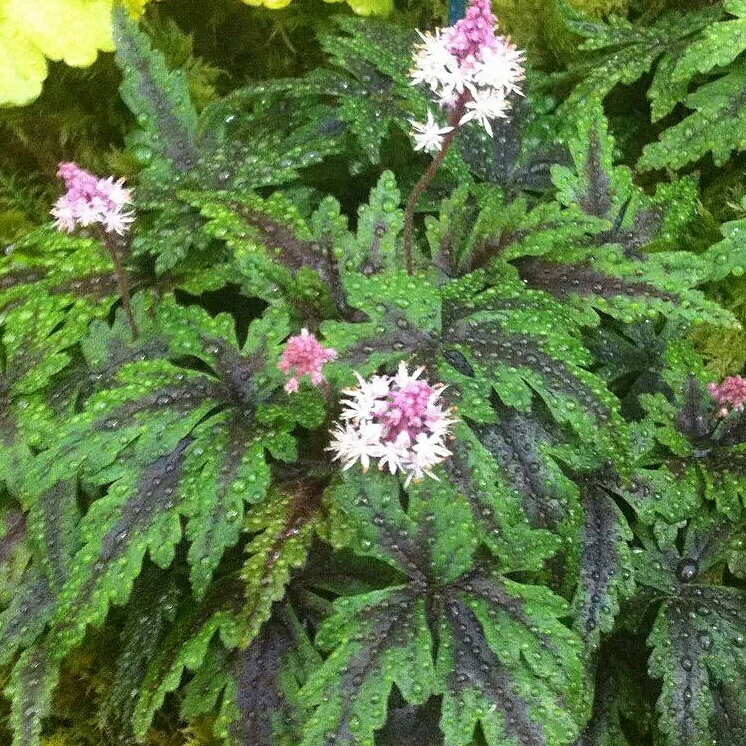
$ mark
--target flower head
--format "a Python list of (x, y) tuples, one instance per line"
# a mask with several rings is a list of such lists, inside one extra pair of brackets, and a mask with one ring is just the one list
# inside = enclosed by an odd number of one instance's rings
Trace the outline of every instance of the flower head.
[[(507, 98), (513, 94), (521, 95), (521, 82), (524, 76), (524, 55), (507, 38), (496, 33), (497, 20), (492, 12), (490, 0), (471, 0), (464, 17), (453, 26), (430, 33), (419, 33), (422, 42), (415, 45), (414, 66), (410, 73), (412, 84), (427, 84), (440, 108), (452, 110), (459, 104), (467, 109), (458, 122), (451, 122), (460, 126), (471, 120), (478, 121), (492, 137), (491, 119), (506, 117), (510, 104)], [(418, 149), (437, 152), (442, 141), (437, 139), (437, 126), (426, 130), (429, 122), (423, 125), (411, 122), (418, 134), (414, 135)]]
[(134, 219), (134, 215), (125, 209), (132, 201), (132, 191), (123, 186), (124, 179), (115, 180), (111, 177), (101, 179), (72, 162), (63, 162), (59, 164), (57, 175), (64, 180), (68, 192), (58, 199), (51, 211), (54, 218), (57, 229), (72, 233), (77, 227), (85, 227), (95, 224), (100, 224), (105, 232), (125, 235)]
[(746, 380), (740, 376), (732, 376), (725, 379), (719, 384), (709, 384), (708, 389), (712, 396), (721, 407), (718, 413), (721, 417), (725, 417), (732, 411), (742, 411), (746, 402)]
[(312, 385), (318, 386), (325, 380), (322, 370), (324, 364), (336, 358), (338, 353), (332, 348), (324, 348), (313, 334), (309, 333), (307, 329), (303, 328), (300, 335), (289, 337), (277, 368), (287, 375), (292, 372), (292, 376), (285, 385), (285, 390), (289, 393), (297, 392), (299, 385), (299, 376), (309, 374)]
[(374, 376), (368, 382), (358, 375), (359, 386), (344, 391), (343, 408), (339, 423), (332, 432), (333, 438), (329, 448), (342, 463), (344, 469), (348, 469), (360, 460), (364, 472), (368, 470), (371, 459), (377, 459), (379, 470), (387, 469), (393, 474), (400, 471), (406, 474), (405, 487), (413, 480), (428, 476), (437, 479), (432, 472), (433, 467), (451, 455), (444, 442), (455, 420), (448, 409), (438, 402), (445, 386), (432, 385), (420, 377), (424, 369), (419, 368), (410, 374), (405, 363), (401, 362), (395, 376)]

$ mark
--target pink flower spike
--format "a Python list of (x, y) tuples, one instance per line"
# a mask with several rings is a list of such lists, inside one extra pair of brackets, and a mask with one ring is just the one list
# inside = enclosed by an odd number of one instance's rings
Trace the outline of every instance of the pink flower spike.
[(464, 17), (453, 26), (444, 30), (443, 35), (448, 51), (460, 60), (465, 61), (471, 58), (477, 61), (482, 61), (482, 55), (485, 50), (495, 50), (497, 46), (495, 31), (497, 19), (492, 12), (491, 0), (471, 0)]
[(746, 402), (746, 380), (740, 376), (732, 376), (723, 380), (721, 384), (716, 384), (712, 383), (708, 385), (709, 392), (721, 407), (718, 412), (719, 416), (724, 417), (728, 415), (731, 411), (742, 411)]
[[(414, 44), (414, 65), (408, 76), (414, 85), (425, 84), (430, 90), (437, 105), (449, 113), (449, 128), (440, 128), (429, 112), (427, 121), (423, 125), (411, 120), (416, 149), (436, 154), (444, 145), (443, 136), (454, 123), (460, 126), (475, 119), (492, 137), (491, 120), (507, 117), (510, 107), (509, 96), (522, 95), (521, 84), (525, 76), (524, 53), (516, 48), (508, 38), (497, 33), (497, 20), (492, 11), (491, 0), (470, 0), (465, 17), (452, 26), (431, 34), (418, 32), (423, 43)], [(458, 122), (452, 121), (454, 111), (462, 111)]]
[(285, 375), (293, 374), (286, 384), (284, 389), (289, 393), (297, 392), (299, 384), (299, 376), (309, 375), (312, 385), (318, 386), (325, 381), (322, 369), (324, 364), (333, 360), (337, 357), (337, 352), (332, 348), (324, 348), (314, 335), (309, 333), (307, 329), (303, 328), (300, 335), (289, 337), (280, 361), (278, 367)]
[(59, 162), (58, 167), (57, 176), (63, 180), (68, 191), (75, 198), (81, 198), (90, 199), (96, 195), (98, 190), (98, 178), (93, 174), (83, 169), (74, 162)]
[(357, 374), (359, 386), (345, 390), (340, 421), (332, 432), (333, 438), (327, 450), (334, 452), (333, 459), (341, 461), (344, 471), (359, 461), (366, 472), (371, 459), (378, 459), (378, 470), (386, 469), (392, 474), (400, 472), (406, 475), (405, 486), (426, 476), (437, 479), (432, 469), (452, 454), (444, 445), (456, 420), (448, 407), (437, 402), (445, 387), (441, 384), (432, 385), (425, 379), (420, 377), (425, 368), (418, 368), (410, 375), (406, 363), (401, 362), (395, 376), (375, 376), (368, 382)]
[(124, 179), (116, 180), (112, 177), (101, 179), (72, 162), (61, 162), (58, 168), (57, 175), (64, 180), (67, 190), (66, 194), (59, 198), (51, 211), (54, 218), (56, 229), (72, 233), (76, 227), (86, 227), (97, 224), (107, 233), (125, 234), (134, 220), (134, 214), (125, 210), (125, 206), (132, 202), (132, 191), (123, 187)]

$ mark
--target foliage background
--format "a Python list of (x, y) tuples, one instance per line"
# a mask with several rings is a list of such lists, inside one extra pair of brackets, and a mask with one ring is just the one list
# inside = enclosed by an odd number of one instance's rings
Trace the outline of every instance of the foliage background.
[[(617, 624), (589, 634), (597, 679), (594, 715), (578, 746), (643, 746), (680, 743), (680, 723), (667, 710), (690, 711), (693, 697), (705, 722), (714, 709), (726, 726), (717, 736), (739, 746), (744, 733), (729, 690), (743, 684), (742, 628), (726, 613), (744, 586), (741, 474), (701, 455), (738, 452), (740, 433), (701, 433), (695, 420), (708, 417), (702, 391), (684, 381), (690, 371), (704, 381), (744, 371), (746, 339), (732, 318), (746, 322), (740, 237), (746, 204), (738, 93), (743, 89), (746, 4), (738, 2), (499, 0), (493, 4), (505, 30), (529, 53), (532, 112), (523, 147), (541, 154), (549, 142), (564, 149), (551, 167), (559, 202), (573, 210), (596, 188), (610, 200), (590, 216), (609, 222), (630, 255), (602, 266), (624, 272), (641, 242), (651, 254), (682, 251), (682, 267), (663, 269), (651, 282), (665, 282), (668, 271), (686, 303), (676, 311), (656, 305), (662, 316), (653, 328), (640, 323), (624, 302), (593, 299), (604, 328), (583, 340), (596, 359), (595, 371), (622, 400), (622, 414), (631, 424), (632, 455), (664, 505), (649, 507), (628, 485), (622, 519), (603, 501), (619, 487), (595, 473), (582, 498), (589, 502), (602, 484), (597, 517), (619, 527), (619, 563), (632, 569), (642, 590), (635, 597), (622, 581), (609, 594)], [(51, 62), (43, 91), (31, 105), (0, 110), (0, 241), (28, 247), (28, 236), (48, 222), (48, 208), (60, 191), (54, 175), (59, 160), (76, 160), (89, 170), (157, 181), (141, 156), (149, 148), (133, 137), (138, 121), (119, 96), (122, 75), (111, 53), (103, 52), (87, 67)], [(165, 0), (146, 9), (141, 25), (171, 71), (182, 70), (196, 111), (204, 112), (241, 87), (264, 81), (299, 79), (327, 62), (329, 54), (318, 38), (339, 33), (332, 16), (362, 8), (296, 0), (282, 8), (248, 7), (234, 0)], [(309, 165), (289, 207), (281, 199), (255, 207), (301, 226), (322, 193), (336, 196), (362, 242), (366, 225), (359, 204), (386, 213), (385, 203), (412, 184), (423, 161), (412, 160), (404, 135), (394, 129), (375, 159), (364, 146), (344, 162), (325, 152), (326, 161)], [(111, 682), (121, 673), (122, 659), (111, 641), (127, 623), (126, 611), (116, 606), (65, 660), (43, 743), (54, 746), (128, 742), (102, 722), (101, 709), (115, 719)], [(715, 693), (686, 692), (678, 628), (698, 615), (702, 602), (688, 596), (686, 558), (695, 555), (701, 586), (716, 599), (702, 614), (723, 614), (716, 646), (730, 646), (733, 656), (689, 661), (711, 672)], [(220, 743), (220, 707), (207, 707), (182, 720), (183, 691), (174, 694), (182, 668), (177, 666), (149, 703), (152, 711), (164, 703), (144, 737), (153, 746)], [(179, 303), (198, 302), (213, 314), (234, 303), (247, 325), (265, 306), (236, 292), (235, 277), (229, 275), (230, 299), (213, 292), (227, 280), (187, 264), (194, 277), (175, 279)], [(547, 226), (518, 198), (505, 207), (505, 221), (474, 227), (474, 243), (485, 229), (509, 236), (535, 230), (537, 242), (527, 250), (550, 257), (554, 235), (573, 236), (573, 221)], [(187, 583), (150, 564), (136, 593), (159, 611), (145, 621), (160, 633), (175, 624), (169, 598)], [(449, 8), (439, 0), (399, 0), (387, 20), (406, 29), (445, 25)], [(188, 193), (179, 198), (206, 221), (210, 239), (241, 243), (240, 231), (220, 204)], [(402, 700), (391, 703), (393, 716), (377, 743), (402, 743), (400, 732), (418, 722), (427, 734), (428, 708), (414, 710)], [(474, 226), (467, 198), (462, 190), (426, 226), (433, 242), (450, 225)], [(87, 362), (127, 333), (121, 315), (93, 328), (84, 351)], [(88, 64), (96, 47), (107, 49), (103, 31), (78, 48), (84, 33), (62, 41), (67, 61)], [(157, 328), (177, 329), (178, 312), (167, 308), (160, 317), (145, 302), (135, 310), (144, 328), (153, 323), (152, 344), (158, 346)], [(20, 549), (0, 580), (0, 604), (8, 604), (29, 557)], [(141, 253), (167, 274), (186, 257), (145, 246)], [(517, 579), (536, 579), (571, 597), (551, 565)], [(403, 572), (385, 553), (375, 559), (381, 586)], [(251, 536), (270, 535), (281, 516), (259, 512)], [(193, 313), (204, 333), (230, 338), (221, 323)], [(301, 429), (316, 427), (319, 401), (291, 423)], [(665, 214), (661, 232), (646, 233), (645, 215)], [(276, 631), (296, 623), (286, 617), (265, 628), (270, 651)], [(210, 648), (204, 680), (221, 667), (220, 653)], [(583, 117), (602, 102), (609, 125)], [(581, 221), (584, 241), (608, 230)], [(296, 665), (313, 667), (315, 651), (301, 649)], [(712, 270), (717, 252), (733, 257), (723, 272)], [(114, 474), (84, 486), (90, 499)], [(338, 593), (342, 580), (333, 577), (320, 599)], [(340, 322), (336, 330), (341, 348), (353, 333)], [(522, 279), (546, 292), (527, 264)], [(328, 626), (324, 649), (341, 645)], [(734, 315), (727, 319), (707, 303), (715, 300)], [(573, 269), (589, 256), (581, 240)], [(220, 365), (214, 356), (201, 352), (203, 367)], [(153, 188), (151, 210), (161, 209), (162, 196)], [(381, 179), (386, 168), (397, 173), (397, 185)], [(715, 141), (707, 132), (715, 119), (722, 124)], [(519, 263), (522, 239), (509, 238)], [(704, 725), (690, 743), (707, 743)], [(535, 206), (535, 185), (528, 184), (528, 205)], [(595, 136), (603, 143), (598, 153), (588, 146)], [(542, 621), (561, 637), (550, 614)], [(0, 6), (0, 19), (7, 20), (11, 4)], [(595, 170), (588, 183), (583, 183), (583, 168)], [(697, 638), (710, 633), (695, 620)], [(638, 393), (649, 395), (641, 414)], [(282, 333), (288, 322), (270, 318)], [(580, 527), (568, 518), (568, 536)], [(350, 621), (338, 610), (337, 627)], [(229, 551), (226, 564), (241, 565)], [(277, 99), (268, 97), (269, 117)], [(6, 520), (3, 539), (13, 533)], [(563, 118), (577, 126), (562, 129)]]

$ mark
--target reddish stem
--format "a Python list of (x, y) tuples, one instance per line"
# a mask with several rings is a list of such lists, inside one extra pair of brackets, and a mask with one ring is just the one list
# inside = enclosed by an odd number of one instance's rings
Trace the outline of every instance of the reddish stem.
[(132, 332), (133, 342), (139, 338), (139, 331), (132, 311), (129, 281), (128, 275), (122, 263), (116, 240), (112, 240), (110, 234), (102, 230), (101, 234), (103, 242), (112, 259), (114, 265), (123, 306)]
[(453, 128), (444, 136), (442, 148), (435, 156), (422, 176), (412, 190), (408, 199), (405, 210), (404, 237), (404, 252), (407, 273), (411, 276), (413, 272), (413, 261), (412, 252), (414, 213), (419, 200), (439, 170), (453, 141), (458, 128), (458, 124), (464, 114), (468, 91), (463, 92), (448, 117), (448, 126)]

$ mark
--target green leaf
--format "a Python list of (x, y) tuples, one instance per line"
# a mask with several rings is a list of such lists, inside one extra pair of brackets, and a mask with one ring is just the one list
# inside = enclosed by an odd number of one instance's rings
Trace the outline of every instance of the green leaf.
[[(650, 675), (662, 680), (662, 692), (658, 701), (661, 729), (666, 743), (671, 745), (684, 743), (700, 746), (711, 743), (716, 731), (715, 718), (723, 712), (716, 711), (716, 697), (720, 708), (725, 707), (731, 702), (735, 705), (735, 712), (746, 711), (746, 701), (740, 688), (733, 683), (746, 677), (746, 653), (743, 647), (746, 600), (742, 591), (724, 587), (691, 586), (680, 588), (675, 596), (662, 605), (647, 643), (653, 647), (650, 663)], [(737, 734), (740, 729), (734, 724)]]
[(653, 708), (646, 695), (649, 684), (646, 666), (646, 651), (637, 638), (630, 635), (616, 634), (603, 643), (600, 650), (595, 685), (595, 696), (592, 716), (575, 746), (631, 746), (644, 741), (654, 718)]
[(116, 60), (124, 75), (120, 90), (121, 97), (136, 116), (141, 129), (137, 138), (137, 147), (142, 148), (141, 160), (148, 161), (156, 157), (161, 164), (178, 172), (186, 172), (195, 165), (197, 155), (195, 142), (197, 121), (197, 115), (190, 98), (187, 78), (181, 70), (169, 71), (162, 53), (152, 47), (148, 38), (130, 17), (124, 7), (118, 6), (114, 13), (114, 33), (117, 48)]
[(415, 590), (405, 587), (388, 589), (341, 600), (335, 604), (335, 613), (317, 633), (316, 646), (332, 652), (298, 695), (309, 709), (318, 706), (312, 715), (308, 718), (301, 743), (305, 746), (332, 743), (348, 744), (373, 742), (373, 732), (385, 724), (386, 706), (391, 687), (395, 684), (408, 702), (423, 703), (434, 690), (434, 668), (430, 654), (432, 642), (426, 623), (424, 601)]
[(732, 63), (727, 74), (712, 82), (703, 85), (686, 97), (684, 104), (694, 112), (681, 122), (664, 131), (657, 142), (647, 145), (638, 163), (639, 168), (645, 170), (665, 168), (677, 169), (698, 160), (710, 152), (716, 165), (721, 167), (730, 157), (733, 150), (740, 151), (745, 147), (742, 136), (744, 121), (741, 104), (746, 68), (744, 61)]
[(50, 713), (52, 696), (59, 674), (59, 666), (44, 645), (40, 644), (29, 648), (23, 652), (13, 668), (9, 685), (5, 691), (11, 702), (11, 721), (14, 731), (12, 746), (41, 746), (42, 719)]
[(367, 274), (403, 268), (403, 255), (398, 240), (404, 225), (404, 214), (400, 206), (402, 198), (392, 171), (385, 171), (380, 177), (375, 187), (371, 189), (369, 202), (360, 206), (358, 213), (356, 243), (353, 252), (344, 257), (344, 267)]
[[(444, 469), (454, 489), (468, 501), (480, 533), (480, 538), (499, 559), (501, 568), (505, 571), (520, 569), (540, 569), (545, 559), (558, 549), (558, 540), (547, 531), (531, 530), (530, 524), (538, 528), (530, 519), (536, 517), (536, 505), (527, 503), (531, 498), (523, 488), (527, 474), (519, 471), (521, 465), (532, 474), (530, 484), (538, 490), (541, 476), (533, 467), (543, 461), (538, 453), (530, 455), (522, 453), (522, 429), (516, 426), (516, 419), (501, 418), (500, 424), (478, 427), (474, 433), (464, 426), (458, 428), (456, 441), (452, 446), (453, 455), (445, 462)], [(570, 490), (562, 499), (576, 501), (574, 491)], [(544, 510), (558, 510), (560, 519), (562, 508), (556, 504)], [(542, 492), (541, 496), (548, 504), (551, 498)], [(545, 467), (562, 479), (548, 463)], [(548, 521), (550, 527), (556, 528), (554, 521)]]
[(151, 660), (158, 650), (164, 634), (173, 621), (181, 595), (173, 576), (168, 577), (151, 565), (145, 568), (136, 582), (127, 608), (128, 612), (118, 640), (119, 644), (112, 685), (108, 689), (102, 703), (98, 717), (99, 727), (106, 732), (114, 733), (120, 742), (134, 737), (132, 729), (132, 718), (137, 700), (132, 694), (141, 688)]
[(441, 725), (447, 746), (467, 746), (472, 742), (474, 727), (479, 723), (489, 745), (516, 741), (531, 744), (570, 744), (577, 735), (587, 716), (587, 706), (577, 637), (558, 620), (569, 611), (565, 602), (543, 587), (525, 585), (477, 571), (466, 575), (446, 591), (441, 621), (437, 665), (439, 686), (443, 692), (443, 710)]
[(0, 613), (0, 664), (5, 665), (12, 661), (14, 655), (19, 648), (28, 648), (41, 634), (54, 612), (56, 605), (56, 598), (47, 579), (35, 565), (31, 565), (24, 574), (22, 581), (18, 586), (10, 605)]
[[(346, 476), (330, 496), (351, 521), (343, 536), (356, 551), (386, 560), (400, 570), (406, 581), (384, 589), (337, 599), (334, 612), (318, 633), (316, 643), (332, 653), (300, 692), (301, 701), (316, 707), (304, 731), (304, 744), (373, 743), (373, 732), (384, 724), (386, 699), (395, 683), (406, 702), (421, 704), (432, 694), (443, 694), (442, 728), (447, 746), (470, 745), (478, 722), (491, 745), (519, 737), (527, 743), (569, 744), (578, 733), (587, 713), (578, 636), (557, 620), (568, 613), (568, 604), (545, 588), (516, 583), (478, 566), (471, 571), (470, 550), (464, 547), (463, 537), (473, 531), (473, 519), (467, 504), (444, 489), (428, 487), (411, 495), (408, 515), (401, 508), (388, 478)], [(426, 608), (425, 602), (436, 588), (439, 602)]]
[(308, 670), (319, 666), (322, 660), (311, 644), (298, 620), (289, 607), (277, 604), (272, 615), (248, 648), (239, 654), (234, 666), (233, 692), (235, 699), (231, 704), (239, 713), (230, 730), (243, 744), (254, 746), (275, 746), (296, 734), (300, 712), (297, 703), (298, 688), (306, 680)]
[[(188, 516), (186, 535), (190, 543), (188, 558), (190, 566), (190, 578), (195, 597), (202, 598), (226, 548), (237, 544), (243, 520), (245, 501), (258, 502), (264, 499), (270, 480), (269, 468), (264, 459), (264, 445), (260, 437), (249, 431), (238, 419), (214, 418), (194, 430), (195, 442), (185, 483), (182, 487), (184, 502), (183, 513)], [(205, 495), (213, 495), (213, 500), (205, 500)]]
[(613, 629), (620, 602), (631, 595), (635, 588), (632, 572), (630, 549), (628, 543), (632, 538), (632, 533), (622, 513), (610, 495), (596, 482), (589, 480), (581, 487), (581, 504), (585, 515), (580, 540), (580, 581), (573, 603), (577, 628), (590, 648), (598, 647), (601, 634), (609, 632)]
[[(686, 47), (688, 40), (712, 22), (722, 17), (719, 8), (706, 7), (699, 11), (686, 13), (668, 12), (650, 26), (634, 24), (622, 18), (612, 17), (605, 23), (586, 21), (570, 22), (571, 29), (586, 38), (582, 49), (600, 52), (600, 60), (596, 60), (590, 70), (578, 70), (585, 73), (565, 105), (570, 109), (582, 108), (590, 102), (601, 101), (618, 83), (631, 84), (650, 70), (654, 63), (662, 57), (657, 68), (657, 75), (662, 77), (672, 71), (674, 62)], [(666, 77), (665, 82), (655, 79), (650, 91), (663, 91), (670, 80)], [(663, 94), (658, 92), (656, 99)]]
[(724, 3), (724, 9), (736, 18), (710, 24), (704, 31), (701, 39), (691, 44), (678, 61), (672, 73), (672, 81), (689, 81), (698, 73), (706, 73), (717, 67), (724, 67), (733, 62), (746, 48), (746, 4), (741, 0), (730, 0)]
[(237, 630), (234, 617), (240, 608), (243, 598), (242, 584), (232, 579), (223, 579), (213, 584), (204, 600), (196, 605), (190, 601), (177, 612), (175, 624), (159, 644), (156, 653), (150, 660), (132, 717), (135, 738), (142, 739), (147, 731), (157, 710), (161, 707), (167, 694), (178, 687), (185, 668), (191, 671), (197, 671), (204, 662), (215, 634), (219, 632), (222, 640), (230, 647), (235, 647), (237, 640)]
[(254, 535), (246, 550), (248, 557), (242, 571), (242, 577), (246, 585), (246, 602), (239, 617), (242, 627), (242, 643), (245, 647), (250, 643), (270, 616), (273, 603), (282, 599), (292, 572), (305, 564), (310, 543), (318, 526), (317, 514), (320, 498), (318, 487), (310, 479), (308, 484), (297, 484), (284, 495), (276, 495), (266, 506), (253, 510), (247, 518), (245, 529)]
[(96, 501), (81, 522), (80, 530), (84, 545), (74, 560), (70, 579), (61, 592), (50, 636), (54, 643), (54, 651), (58, 660), (81, 641), (88, 624), (98, 625), (104, 620), (110, 603), (123, 604), (128, 599), (134, 579), (139, 575), (144, 554), (149, 550), (153, 560), (161, 567), (169, 566), (173, 558), (175, 544), (181, 539), (181, 528), (174, 498), (181, 475), (181, 459), (192, 439), (182, 438), (174, 447), (148, 465), (140, 475), (124, 474), (110, 489), (107, 496)]

